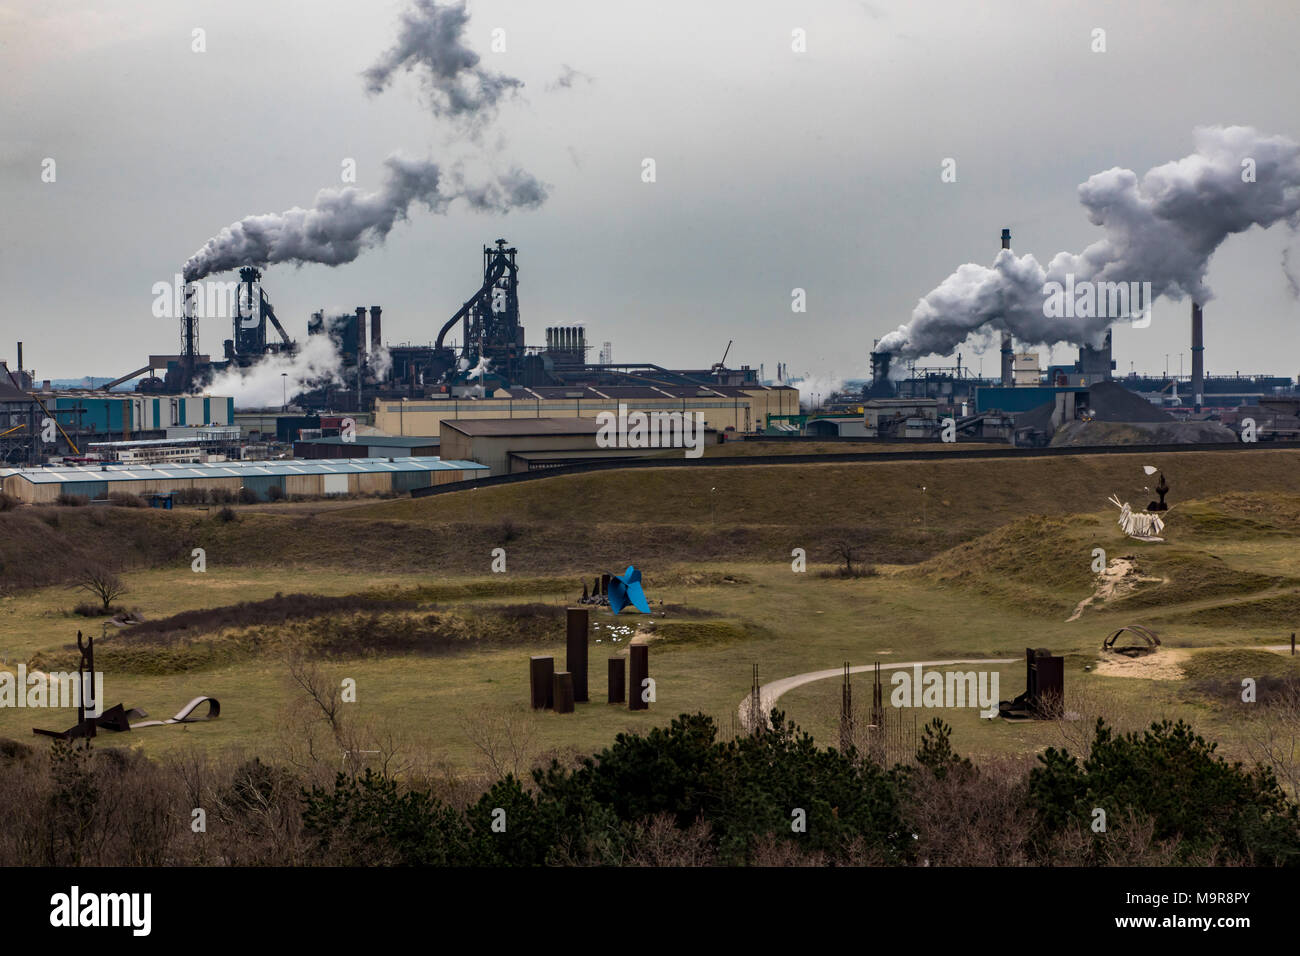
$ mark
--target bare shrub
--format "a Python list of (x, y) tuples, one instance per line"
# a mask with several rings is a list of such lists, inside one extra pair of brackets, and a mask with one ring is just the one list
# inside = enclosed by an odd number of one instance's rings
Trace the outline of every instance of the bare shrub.
[(636, 824), (631, 853), (624, 861), (624, 865), (638, 867), (690, 867), (709, 866), (716, 864), (716, 852), (712, 844), (712, 829), (710, 824), (701, 818), (696, 820), (686, 829), (677, 828), (673, 814), (662, 813)]
[(530, 711), (522, 712), (510, 712), (497, 716), (465, 716), (460, 723), (466, 735), (485, 760), (487, 770), (498, 779), (510, 773), (520, 780), (526, 780), (537, 750), (536, 745), (537, 728), (536, 719)]
[(1030, 821), (1025, 809), (1028, 787), (1027, 775), (1032, 759), (1008, 759), (984, 761), (978, 768), (957, 769), (940, 777), (922, 767), (912, 776), (905, 800), (905, 814), (917, 823), (917, 853), (924, 866), (1023, 866), (1031, 862), (1026, 842)]
[(1300, 800), (1300, 685), (1292, 680), (1266, 704), (1248, 708), (1250, 715), (1244, 731), (1244, 749), (1252, 761), (1270, 768), (1292, 800)]

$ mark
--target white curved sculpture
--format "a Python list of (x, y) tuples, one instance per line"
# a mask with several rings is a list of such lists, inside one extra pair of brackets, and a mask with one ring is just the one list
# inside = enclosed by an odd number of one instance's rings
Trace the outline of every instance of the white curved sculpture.
[(1140, 540), (1155, 541), (1163, 541), (1160, 535), (1164, 527), (1164, 522), (1159, 515), (1146, 512), (1134, 512), (1128, 502), (1122, 502), (1113, 494), (1108, 500), (1121, 510), (1118, 523), (1126, 535)]

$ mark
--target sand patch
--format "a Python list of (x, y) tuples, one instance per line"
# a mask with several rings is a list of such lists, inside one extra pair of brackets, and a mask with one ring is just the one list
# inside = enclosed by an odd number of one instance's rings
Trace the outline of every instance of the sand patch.
[(1158, 680), (1183, 680), (1186, 676), (1179, 663), (1187, 657), (1188, 652), (1184, 650), (1160, 649), (1154, 653), (1133, 657), (1108, 651), (1101, 652), (1095, 672), (1103, 676), (1124, 677)]
[(1080, 618), (1085, 608), (1096, 602), (1106, 603), (1131, 593), (1144, 583), (1165, 583), (1163, 578), (1142, 574), (1135, 564), (1135, 556), (1128, 555), (1112, 559), (1101, 573), (1097, 575), (1097, 582), (1094, 594), (1080, 602), (1071, 616), (1067, 620), (1067, 624)]

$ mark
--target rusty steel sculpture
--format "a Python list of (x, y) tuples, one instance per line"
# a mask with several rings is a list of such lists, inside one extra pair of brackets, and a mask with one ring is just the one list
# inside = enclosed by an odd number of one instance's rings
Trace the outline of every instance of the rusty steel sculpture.
[(1011, 701), (1001, 701), (998, 706), (1000, 716), (1011, 720), (1034, 719), (1056, 719), (1063, 715), (1064, 689), (1064, 657), (1052, 655), (1048, 650), (1026, 648), (1026, 691)]
[[(220, 716), (220, 704), (217, 699), (205, 696), (194, 697), (172, 717), (160, 720), (140, 720), (148, 716), (148, 712), (138, 708), (127, 709), (120, 703), (103, 710), (99, 696), (102, 692), (94, 670), (94, 637), (85, 637), (77, 631), (77, 646), (80, 653), (76, 689), (78, 720), (75, 726), (65, 731), (54, 731), (33, 727), (33, 734), (67, 740), (95, 738), (100, 729), (115, 732), (127, 732), (140, 728), (213, 720)], [(205, 702), (208, 710), (196, 717), (195, 712)]]
[[(1102, 647), (1103, 651), (1108, 650), (1128, 656), (1138, 656), (1142, 654), (1153, 653), (1157, 647), (1161, 645), (1161, 641), (1155, 632), (1142, 625), (1129, 625), (1120, 628), (1109, 635), (1104, 641)], [(1116, 640), (1126, 633), (1131, 633), (1142, 639), (1146, 644), (1138, 646), (1127, 646), (1115, 647)]]

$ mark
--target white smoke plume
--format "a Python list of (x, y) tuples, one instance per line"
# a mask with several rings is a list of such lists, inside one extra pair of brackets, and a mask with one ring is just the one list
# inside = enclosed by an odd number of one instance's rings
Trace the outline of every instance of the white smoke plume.
[(291, 404), (297, 394), (328, 384), (341, 385), (343, 362), (340, 354), (329, 334), (309, 335), (296, 355), (271, 354), (246, 369), (233, 367), (218, 375), (202, 390), (208, 394), (234, 396), (236, 409), (279, 408), (284, 402), (286, 393)]
[(411, 7), (402, 14), (396, 43), (372, 66), (363, 73), (367, 91), (373, 95), (382, 92), (399, 69), (417, 72), (429, 98), (431, 110), (435, 116), (466, 120), (472, 124), (492, 117), (500, 101), (524, 86), (520, 80), (480, 67), (480, 56), (463, 44), (462, 38), (469, 16), (464, 2), (441, 5), (433, 0), (413, 0)]
[[(1045, 282), (1065, 283), (1069, 273), (1075, 281), (1151, 283), (1152, 298), (1189, 296), (1202, 305), (1213, 297), (1204, 280), (1209, 258), (1226, 238), (1256, 225), (1266, 228), (1283, 219), (1295, 227), (1300, 210), (1300, 145), (1284, 136), (1266, 136), (1247, 126), (1196, 128), (1193, 154), (1150, 170), (1140, 179), (1133, 171), (1116, 167), (1094, 175), (1079, 187), (1079, 197), (1092, 223), (1102, 228), (1103, 236), (1079, 254), (1059, 252), (1044, 269), (1031, 254), (1018, 257), (1010, 250), (1001, 250), (991, 267), (964, 264), (918, 302), (909, 323), (882, 338), (877, 349), (904, 358), (950, 353), (971, 333), (986, 327), (1009, 332), (1021, 343), (1050, 345), (1061, 342), (1099, 346), (1114, 317), (1062, 318), (1044, 316)], [(1254, 181), (1246, 181), (1252, 163)]]
[(796, 386), (800, 394), (800, 405), (801, 411), (810, 411), (823, 404), (835, 393), (843, 391), (844, 385), (844, 377), (832, 375), (828, 376), (806, 376), (796, 382), (787, 382)]
[(276, 263), (320, 263), (333, 266), (353, 261), (363, 250), (383, 242), (397, 221), (405, 219), (412, 203), (419, 202), (435, 213), (443, 213), (456, 198), (463, 198), (479, 211), (503, 212), (516, 207), (534, 208), (547, 199), (548, 187), (521, 169), (513, 169), (493, 182), (469, 184), (457, 169), (445, 177), (437, 164), (394, 154), (385, 159), (386, 177), (380, 189), (369, 193), (353, 186), (320, 189), (311, 208), (294, 207), (283, 212), (248, 216), (224, 228), (186, 261), (183, 271), (186, 283), (196, 281), (208, 275), (246, 265), (265, 266)]

